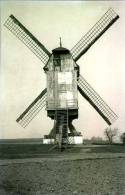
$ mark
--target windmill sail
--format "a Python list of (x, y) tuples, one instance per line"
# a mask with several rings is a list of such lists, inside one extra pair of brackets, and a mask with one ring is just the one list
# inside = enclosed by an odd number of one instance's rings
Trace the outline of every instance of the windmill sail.
[(46, 64), (51, 54), (50, 53), (44, 46), (44, 45), (39, 42), (23, 25), (12, 15), (11, 14), (4, 24), (5, 28), (6, 27), (17, 37), (34, 53), (44, 64)]
[(25, 128), (31, 121), (39, 112), (45, 105), (46, 103), (46, 93), (47, 89), (44, 89), (39, 95), (29, 106), (18, 118), (16, 121), (23, 127)]
[(83, 36), (77, 44), (72, 48), (71, 52), (74, 60), (77, 61), (83, 54), (87, 52), (87, 51), (101, 36), (119, 17), (114, 11), (110, 8), (101, 18), (85, 35), (86, 36)]
[(84, 78), (80, 75), (78, 83), (78, 89), (80, 93), (94, 108), (102, 117), (110, 126), (118, 117), (117, 116), (111, 109), (102, 99), (95, 91), (87, 82)]

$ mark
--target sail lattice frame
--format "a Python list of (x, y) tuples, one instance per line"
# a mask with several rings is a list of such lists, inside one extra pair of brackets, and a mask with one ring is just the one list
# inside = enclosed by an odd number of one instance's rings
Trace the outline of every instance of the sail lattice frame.
[(71, 49), (71, 53), (72, 55), (74, 60), (77, 61), (83, 54), (87, 52), (88, 49), (96, 42), (109, 27), (116, 21), (119, 17), (111, 7), (100, 19), (89, 31), (85, 34), (75, 46)]
[(4, 24), (5, 27), (9, 29), (12, 33), (26, 45), (45, 65), (47, 63), (51, 54), (45, 47), (42, 43), (37, 40), (39, 39), (36, 39), (34, 35), (29, 32), (13, 15), (10, 15), (9, 17)]
[(78, 82), (78, 89), (81, 94), (94, 108), (102, 117), (110, 126), (118, 117), (113, 111), (105, 102), (99, 95), (90, 85), (84, 78), (80, 75)]

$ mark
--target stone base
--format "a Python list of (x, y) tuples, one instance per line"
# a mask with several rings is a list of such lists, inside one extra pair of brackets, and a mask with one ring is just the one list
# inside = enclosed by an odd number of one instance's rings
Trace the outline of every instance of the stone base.
[(68, 139), (68, 144), (83, 144), (83, 136), (81, 135), (79, 136), (69, 136)]
[(43, 138), (43, 144), (54, 144), (55, 142), (55, 140), (51, 138)]
[[(66, 143), (67, 141), (69, 145), (72, 144), (77, 144), (75, 145), (79, 144), (83, 144), (83, 136), (81, 135), (79, 136), (68, 136), (68, 139), (65, 140), (67, 140)], [(43, 144), (55, 144), (55, 139), (53, 138), (43, 138)]]

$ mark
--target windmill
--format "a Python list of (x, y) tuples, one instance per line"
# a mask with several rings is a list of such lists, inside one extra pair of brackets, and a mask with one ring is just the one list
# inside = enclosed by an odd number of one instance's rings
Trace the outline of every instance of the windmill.
[(75, 128), (72, 123), (73, 120), (78, 118), (78, 103), (77, 90), (83, 96), (105, 121), (109, 126), (117, 119), (117, 115), (113, 111), (95, 91), (90, 85), (80, 74), (79, 66), (77, 63), (81, 56), (85, 54), (92, 45), (102, 36), (105, 31), (109, 29), (112, 25), (119, 17), (111, 7), (100, 19), (80, 40), (70, 51), (66, 48), (62, 47), (61, 38), (60, 41), (60, 47), (53, 49), (51, 53), (46, 49), (44, 45), (40, 42), (12, 15), (9, 16), (4, 25), (32, 51), (41, 61), (45, 65), (43, 68), (46, 74), (47, 78), (47, 87), (39, 95), (28, 107), (16, 120), (21, 126), (25, 128), (39, 112), (46, 104), (47, 116), (54, 120), (54, 125), (52, 129), (48, 135), (46, 135), (46, 138), (53, 138), (59, 146), (61, 148), (68, 143), (68, 139), (69, 135), (76, 136), (81, 136), (80, 132), (77, 132)]

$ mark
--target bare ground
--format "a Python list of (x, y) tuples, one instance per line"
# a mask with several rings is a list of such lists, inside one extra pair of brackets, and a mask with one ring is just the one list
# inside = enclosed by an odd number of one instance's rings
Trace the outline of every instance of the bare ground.
[[(47, 154), (47, 156), (36, 158), (24, 159), (24, 158), (16, 160), (16, 159), (11, 160), (7, 159), (2, 159), (0, 162), (1, 163), (0, 170), (0, 195), (125, 195), (125, 153), (124, 155), (125, 146), (122, 150), (122, 153), (118, 153), (118, 147), (115, 145), (116, 149), (111, 149), (108, 145), (109, 149), (102, 147), (100, 153), (98, 147), (93, 147), (94, 153), (89, 150), (91, 149), (86, 147), (78, 152), (74, 152), (70, 153), (70, 151), (62, 153), (55, 153), (54, 156)], [(94, 152), (97, 151), (97, 153)]]

